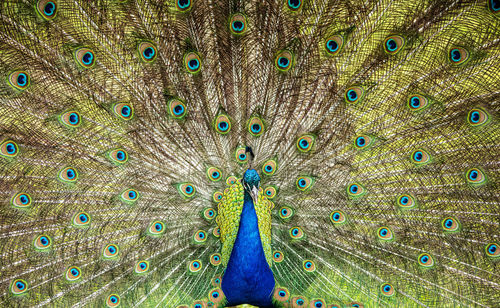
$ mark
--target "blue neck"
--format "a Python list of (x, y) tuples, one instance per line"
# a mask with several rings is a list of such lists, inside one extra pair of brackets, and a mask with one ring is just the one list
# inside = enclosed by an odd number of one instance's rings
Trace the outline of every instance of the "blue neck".
[(222, 289), (228, 301), (228, 306), (232, 306), (242, 304), (249, 304), (264, 307), (272, 307), (271, 297), (275, 286), (274, 276), (266, 260), (259, 233), (257, 216), (251, 196), (245, 190), (243, 209), (241, 215), (239, 229), (227, 267), (222, 280)]

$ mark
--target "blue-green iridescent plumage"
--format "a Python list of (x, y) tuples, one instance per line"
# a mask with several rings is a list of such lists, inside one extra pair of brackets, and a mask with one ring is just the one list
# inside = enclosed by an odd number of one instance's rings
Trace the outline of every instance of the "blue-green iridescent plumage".
[(496, 0), (435, 1), (385, 0), (354, 1), (316, 0), (223, 1), (219, 0), (24, 0), (5, 0), (0, 7), (0, 307), (144, 307), (197, 308), (222, 307), (247, 303), (263, 307), (496, 307), (500, 301), (499, 266), (500, 252), (498, 173), (500, 164), (498, 112), (500, 108), (500, 2)]

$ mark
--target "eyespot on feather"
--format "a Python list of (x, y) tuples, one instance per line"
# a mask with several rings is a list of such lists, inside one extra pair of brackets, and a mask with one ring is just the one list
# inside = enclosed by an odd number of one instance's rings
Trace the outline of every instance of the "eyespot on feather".
[(38, 14), (46, 20), (51, 20), (55, 18), (57, 14), (57, 1), (55, 0), (39, 0), (36, 5), (36, 10)]
[(47, 235), (43, 234), (36, 237), (33, 242), (34, 247), (36, 250), (45, 252), (49, 250), (51, 250), (50, 249), (52, 245), (52, 241), (50, 237)]
[(291, 300), (291, 307), (294, 308), (306, 308), (308, 304), (308, 300), (305, 297), (301, 296), (293, 296)]
[(366, 194), (367, 192), (366, 190), (361, 184), (357, 183), (351, 183), (347, 188), (347, 195), (353, 199), (357, 199)]
[(11, 140), (4, 140), (0, 145), (0, 156), (9, 159), (16, 157), (19, 153), (19, 148), (16, 142), (15, 142)]
[(216, 304), (223, 302), (223, 301), (225, 298), (223, 291), (219, 288), (209, 291), (208, 295), (209, 299), (210, 300)]
[(202, 63), (200, 56), (195, 52), (190, 52), (184, 55), (184, 64), (187, 71), (191, 74), (196, 74), (200, 72), (201, 71)]
[(384, 227), (380, 227), (377, 231), (377, 235), (379, 239), (385, 241), (389, 241), (393, 239), (393, 235), (392, 231), (389, 227), (383, 226)]
[(138, 191), (134, 189), (131, 188), (124, 191), (120, 194), (120, 199), (126, 203), (132, 204), (136, 202), (139, 199), (140, 195)]
[(79, 212), (73, 216), (73, 220), (72, 221), (74, 226), (79, 227), (87, 227), (90, 225), (91, 219), (90, 215), (84, 212)]
[(202, 262), (199, 260), (193, 260), (188, 263), (188, 269), (190, 273), (198, 273), (202, 268)]
[(346, 103), (352, 104), (360, 102), (361, 100), (364, 96), (364, 90), (362, 87), (358, 86), (353, 86), (346, 89), (344, 97)]
[(148, 234), (151, 236), (158, 236), (162, 235), (165, 231), (165, 224), (161, 221), (160, 221), (156, 220), (158, 221), (153, 221), (150, 225), (148, 229)]
[(134, 112), (133, 106), (129, 103), (121, 102), (122, 103), (117, 103), (113, 105), (112, 109), (115, 115), (124, 120), (129, 120), (133, 118)]
[(460, 227), (460, 223), (459, 222), (456, 218), (452, 217), (446, 217), (446, 218), (442, 220), (441, 225), (444, 231), (447, 232), (455, 232), (459, 231)]
[(290, 292), (286, 288), (282, 287), (277, 287), (274, 291), (273, 298), (278, 301), (283, 303), (288, 301), (288, 300), (290, 296)]
[(416, 206), (416, 200), (414, 196), (410, 194), (401, 194), (397, 199), (397, 205), (402, 208), (406, 209), (413, 208)]
[(223, 196), (223, 194), (221, 192), (217, 191), (213, 193), (213, 198), (214, 202), (218, 203), (222, 200)]
[(469, 59), (469, 53), (465, 48), (459, 47), (455, 47), (450, 49), (449, 54), (449, 58), (450, 62), (454, 65), (461, 65), (468, 61)]
[(185, 117), (187, 113), (187, 108), (184, 102), (181, 100), (177, 98), (173, 98), (168, 101), (168, 106), (170, 115), (176, 119), (181, 119)]
[(230, 17), (229, 26), (230, 30), (233, 35), (243, 35), (247, 30), (247, 29), (248, 24), (246, 16), (240, 13), (235, 13)]
[(208, 221), (212, 221), (217, 215), (217, 213), (215, 209), (213, 208), (205, 208), (203, 211), (203, 215), (202, 215), (204, 219)]
[(298, 138), (297, 142), (297, 146), (298, 150), (305, 153), (311, 151), (315, 141), (315, 137), (313, 135), (307, 134), (308, 135), (304, 135)]
[(487, 256), (492, 258), (496, 258), (500, 257), (500, 245), (499, 247), (498, 243), (490, 243), (485, 246), (485, 252)]
[(11, 283), (10, 290), (13, 295), (20, 295), (25, 293), (28, 289), (28, 285), (26, 281), (22, 279), (16, 279)]
[(135, 266), (135, 273), (138, 274), (143, 274), (148, 272), (149, 270), (149, 262), (146, 260), (141, 260), (137, 262)]
[(418, 256), (418, 261), (419, 265), (425, 268), (429, 268), (433, 266), (434, 265), (434, 261), (431, 255), (427, 253), (423, 253)]
[(219, 253), (215, 253), (210, 256), (210, 262), (213, 266), (217, 266), (220, 265), (221, 261), (221, 255)]
[(392, 285), (388, 283), (383, 283), (380, 288), (381, 292), (384, 296), (390, 297), (394, 295), (395, 294), (395, 290), (393, 286)]
[(72, 167), (67, 167), (60, 170), (58, 177), (62, 182), (71, 183), (75, 183), (78, 178), (78, 173), (76, 169)]
[(194, 197), (196, 190), (193, 184), (189, 183), (183, 183), (178, 185), (178, 189), (181, 195), (186, 198), (188, 199)]
[(411, 155), (411, 160), (414, 164), (418, 166), (422, 166), (427, 164), (431, 162), (431, 155), (426, 151), (422, 149), (418, 149), (414, 151), (413, 151)]
[(15, 89), (21, 91), (23, 91), (29, 87), (30, 83), (30, 78), (29, 74), (25, 71), (19, 70), (20, 71), (15, 71), (9, 74), (8, 80), (8, 84)]
[(294, 12), (300, 10), (303, 4), (303, 0), (286, 0), (287, 2), (287, 8)]
[(246, 153), (246, 149), (243, 147), (238, 147), (235, 153), (236, 161), (241, 164), (245, 164), (248, 160), (248, 157)]
[(410, 110), (410, 111), (415, 112), (421, 111), (425, 109), (429, 106), (429, 99), (423, 95), (419, 94), (414, 94), (408, 97), (407, 105)]
[(115, 244), (109, 244), (105, 246), (102, 253), (104, 259), (113, 259), (118, 257), (119, 249), (119, 247)]
[(121, 149), (114, 149), (110, 151), (107, 154), (108, 159), (114, 164), (117, 165), (121, 165), (125, 164), (128, 160), (128, 154), (125, 150)]
[(333, 35), (326, 40), (325, 45), (325, 49), (328, 55), (333, 56), (337, 55), (341, 50), (343, 46), (344, 42), (343, 36), (339, 35)]
[(32, 200), (29, 194), (21, 192), (22, 193), (18, 193), (12, 197), (11, 201), (11, 205), (16, 208), (21, 209), (29, 208), (31, 206), (32, 202)]
[(387, 54), (394, 55), (395, 55), (401, 51), (406, 43), (404, 38), (401, 36), (397, 35), (393, 35), (388, 37), (384, 40), (384, 50)]
[(294, 56), (291, 52), (287, 50), (283, 50), (278, 53), (275, 58), (275, 67), (281, 72), (286, 72), (290, 70), (292, 66), (294, 60)]
[(72, 282), (76, 281), (80, 279), (82, 275), (82, 273), (79, 267), (75, 266), (71, 266), (66, 270), (65, 277), (67, 281)]
[(277, 192), (275, 187), (273, 186), (269, 186), (264, 189), (264, 195), (269, 199), (273, 199), (276, 195)]
[(330, 221), (335, 225), (340, 225), (345, 223), (346, 221), (346, 217), (344, 213), (342, 211), (338, 210), (334, 210), (330, 215)]
[(120, 296), (116, 294), (112, 294), (108, 296), (106, 300), (106, 305), (109, 307), (118, 307), (120, 304)]
[(292, 239), (294, 240), (298, 240), (303, 239), (305, 235), (303, 231), (300, 227), (292, 227), (291, 229), (290, 227), (289, 233)]
[(263, 164), (262, 169), (264, 175), (271, 176), (276, 172), (278, 166), (276, 160), (272, 159), (270, 159)]
[(304, 260), (303, 263), (303, 269), (308, 272), (314, 272), (316, 269), (314, 262), (310, 260)]
[(281, 219), (286, 220), (290, 219), (293, 215), (294, 213), (293, 209), (287, 206), (282, 206), (279, 210), (279, 215)]
[(150, 42), (144, 41), (145, 42), (141, 42), (138, 46), (138, 50), (141, 60), (145, 62), (152, 62), (156, 59), (157, 55), (157, 49), (155, 45)]
[(215, 167), (211, 167), (207, 169), (207, 176), (210, 181), (216, 182), (221, 180), (222, 179), (222, 175), (221, 170)]
[(220, 134), (224, 135), (230, 132), (231, 128), (231, 122), (228, 116), (222, 114), (216, 117), (214, 124), (215, 130)]
[(309, 307), (310, 308), (325, 308), (327, 307), (325, 301), (322, 299), (314, 299), (310, 302)]
[(474, 108), (469, 111), (468, 115), (467, 120), (470, 126), (477, 127), (487, 124), (490, 120), (490, 117), (488, 113), (484, 110), (480, 108)]
[(473, 186), (480, 186), (486, 184), (487, 180), (486, 174), (481, 170), (478, 168), (470, 168), (466, 173), (466, 179), (467, 183)]
[(180, 12), (186, 12), (190, 10), (192, 6), (192, 4), (191, 0), (175, 0), (176, 5), (176, 9)]
[(273, 254), (273, 261), (276, 263), (281, 263), (284, 259), (284, 254), (280, 251), (274, 251)]
[(193, 239), (196, 244), (204, 244), (206, 242), (207, 238), (207, 234), (206, 232), (202, 230), (199, 230), (195, 232), (193, 236)]
[(82, 48), (76, 49), (74, 52), (74, 57), (76, 62), (83, 68), (87, 69), (93, 67), (95, 63), (95, 54), (93, 50), (89, 48), (84, 47)]
[(309, 190), (312, 186), (314, 182), (312, 178), (307, 176), (301, 176), (297, 178), (296, 183), (296, 188), (301, 191), (305, 191)]
[(79, 113), (76, 111), (67, 111), (60, 115), (59, 118), (60, 123), (61, 123), (65, 126), (71, 128), (75, 128), (79, 126), (81, 122), (81, 118)]
[(252, 136), (257, 137), (261, 136), (264, 131), (264, 125), (262, 119), (261, 119), (258, 117), (255, 116), (251, 118), (248, 125), (248, 130)]

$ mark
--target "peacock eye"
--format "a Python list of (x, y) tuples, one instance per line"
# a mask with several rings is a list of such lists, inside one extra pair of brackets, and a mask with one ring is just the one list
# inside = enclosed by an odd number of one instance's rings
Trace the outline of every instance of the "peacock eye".
[(381, 285), (380, 289), (383, 295), (389, 297), (394, 295), (395, 293), (395, 291), (392, 285), (388, 283), (385, 283)]
[(41, 235), (36, 238), (35, 239), (33, 243), (36, 250), (41, 251), (47, 251), (50, 249), (52, 242), (49, 236), (45, 235)]
[(178, 189), (182, 196), (189, 199), (190, 198), (194, 197), (196, 190), (192, 183), (188, 183), (178, 184)]
[(68, 268), (65, 275), (67, 281), (68, 281), (72, 282), (77, 280), (80, 278), (81, 278), (81, 269), (75, 266), (72, 266)]
[(339, 225), (344, 223), (346, 222), (346, 218), (345, 214), (341, 211), (339, 210), (335, 210), (330, 214), (330, 218), (331, 222), (335, 225)]
[(496, 0), (489, 0), (488, 3), (488, 7), (490, 11), (494, 14), (498, 14), (500, 11), (500, 1)]
[(195, 243), (198, 244), (202, 244), (206, 242), (207, 238), (207, 234), (206, 232), (202, 230), (199, 230), (195, 232), (193, 238)]
[(149, 262), (145, 260), (144, 260), (137, 262), (137, 263), (135, 267), (135, 273), (139, 274), (143, 274), (147, 272), (149, 269)]
[(222, 175), (221, 170), (215, 167), (211, 167), (207, 169), (207, 176), (209, 180), (216, 182), (216, 181), (220, 181), (222, 179)]
[(277, 167), (277, 163), (276, 160), (272, 159), (270, 159), (263, 164), (262, 168), (263, 174), (269, 176), (273, 175), (276, 171)]
[(377, 234), (379, 239), (386, 241), (389, 241), (393, 239), (393, 234), (390, 228), (386, 227), (380, 227), (378, 230)]
[(37, 3), (36, 7), (37, 13), (41, 16), (46, 20), (51, 20), (51, 19), (55, 18), (57, 11), (57, 1), (55, 0), (39, 0)]
[(202, 268), (202, 264), (200, 260), (195, 260), (188, 263), (188, 268), (191, 273), (195, 273), (199, 272)]
[(134, 111), (132, 105), (129, 103), (118, 103), (114, 104), (112, 109), (115, 115), (124, 120), (129, 120), (133, 118)]
[(247, 30), (247, 20), (246, 16), (240, 13), (236, 13), (231, 16), (230, 21), (230, 30), (233, 35), (240, 35), (244, 34)]
[(364, 95), (364, 90), (362, 87), (358, 86), (354, 86), (347, 89), (344, 96), (347, 103), (357, 103), (361, 100)]
[(201, 71), (201, 59), (199, 55), (197, 53), (193, 52), (188, 52), (184, 57), (184, 63), (186, 68), (189, 73), (194, 74), (195, 74)]
[(427, 164), (431, 162), (432, 160), (432, 158), (430, 154), (426, 151), (422, 149), (416, 149), (411, 155), (411, 159), (414, 164), (418, 166), (422, 166)]
[(469, 53), (466, 49), (459, 47), (455, 48), (450, 49), (449, 54), (449, 58), (452, 64), (459, 65), (465, 63), (469, 58)]
[(91, 68), (95, 63), (95, 54), (92, 49), (87, 48), (83, 47), (85, 48), (80, 48), (74, 51), (74, 57), (76, 61), (81, 67), (86, 68)]
[(106, 259), (113, 259), (117, 257), (118, 257), (118, 255), (119, 249), (117, 245), (113, 244), (109, 244), (103, 248), (103, 258)]
[(347, 188), (347, 192), (350, 198), (356, 199), (366, 194), (366, 190), (365, 189), (361, 184), (357, 183), (352, 183), (354, 184), (350, 184)]
[(61, 169), (58, 176), (60, 180), (67, 183), (71, 183), (75, 182), (78, 178), (78, 173), (75, 168), (69, 167), (68, 167)]
[(158, 236), (162, 235), (165, 231), (165, 224), (161, 221), (153, 221), (150, 225), (148, 229), (148, 234), (151, 236)]
[(496, 243), (490, 243), (485, 246), (485, 251), (488, 257), (496, 258), (500, 257), (500, 248), (498, 244)]
[(292, 227), (289, 231), (289, 233), (292, 239), (297, 240), (302, 239), (304, 237), (304, 233), (300, 227)]
[(19, 152), (19, 148), (16, 142), (15, 142), (11, 140), (5, 140), (7, 141), (3, 141), (0, 145), (0, 156), (1, 156), (8, 159), (13, 158), (17, 156)]
[(287, 6), (290, 10), (294, 11), (298, 11), (302, 6), (302, 0), (287, 0)]
[(30, 84), (30, 78), (27, 72), (23, 71), (15, 71), (11, 73), (10, 73), (8, 78), (8, 82), (10, 86), (17, 90), (22, 91), (26, 89)]
[(261, 136), (264, 131), (264, 126), (262, 120), (258, 117), (252, 117), (249, 122), (248, 129), (251, 135), (252, 135), (255, 137)]
[(424, 109), (429, 106), (429, 101), (425, 96), (418, 94), (414, 94), (414, 95), (409, 96), (407, 105), (410, 110), (413, 111), (420, 111)]
[(32, 200), (29, 194), (25, 193), (18, 193), (12, 197), (11, 201), (11, 205), (16, 208), (20, 209), (24, 209), (29, 207), (31, 205), (32, 201)]
[(106, 303), (108, 307), (118, 307), (120, 303), (120, 297), (118, 295), (114, 294), (108, 296)]
[(191, 7), (192, 4), (190, 0), (177, 0), (176, 3), (176, 7), (179, 11), (184, 12), (188, 11)]
[(474, 186), (479, 186), (485, 184), (487, 179), (485, 173), (478, 168), (470, 168), (466, 173), (466, 179), (468, 183)]
[(362, 136), (358, 136), (355, 140), (355, 144), (356, 148), (360, 150), (369, 148), (372, 144), (373, 142), (373, 138), (367, 135), (360, 135)]
[(471, 126), (475, 127), (483, 125), (488, 123), (490, 118), (487, 112), (479, 108), (475, 108), (471, 110), (470, 110), (468, 114), (468, 122)]
[(221, 114), (216, 119), (214, 125), (217, 132), (224, 135), (225, 134), (227, 134), (231, 129), (231, 123), (229, 117), (225, 115)]
[(309, 152), (312, 148), (315, 141), (315, 137), (313, 135), (307, 134), (309, 135), (304, 135), (297, 139), (297, 148), (302, 152)]
[(108, 159), (114, 164), (117, 165), (121, 165), (127, 162), (128, 160), (128, 155), (126, 151), (122, 149), (116, 149), (109, 151), (107, 154)]
[(384, 48), (385, 52), (391, 55), (394, 55), (401, 51), (405, 43), (405, 41), (403, 37), (396, 35), (395, 35), (387, 37), (384, 41)]
[(290, 51), (284, 50), (278, 53), (275, 59), (275, 66), (278, 70), (282, 72), (286, 72), (289, 71), (292, 66), (293, 59), (293, 55)]
[(460, 224), (458, 220), (456, 218), (452, 217), (448, 217), (444, 219), (443, 220), (441, 224), (444, 231), (449, 232), (454, 232), (459, 230)]
[(212, 208), (205, 208), (203, 212), (203, 218), (207, 220), (207, 221), (211, 221), (212, 220), (216, 217), (216, 213), (214, 209)]
[(287, 206), (284, 206), (280, 208), (279, 213), (280, 218), (284, 220), (287, 220), (292, 217), (294, 213), (293, 209)]
[(328, 38), (325, 44), (325, 48), (326, 50), (329, 55), (333, 56), (339, 53), (342, 48), (344, 41), (342, 36), (338, 35), (331, 36), (333, 37)]
[(170, 115), (176, 119), (182, 119), (187, 113), (187, 108), (185, 104), (182, 100), (175, 98), (174, 99), (170, 99), (168, 102), (168, 106)]
[(283, 261), (284, 259), (284, 254), (280, 251), (275, 251), (273, 254), (273, 261), (277, 263), (279, 263)]
[(434, 261), (430, 254), (426, 253), (421, 253), (418, 258), (418, 262), (420, 266), (428, 268), (433, 266), (434, 265)]
[(156, 46), (149, 42), (141, 42), (138, 47), (139, 54), (141, 58), (142, 61), (147, 62), (152, 62), (156, 59), (157, 53), (157, 51)]
[(305, 176), (300, 176), (302, 177), (298, 177), (296, 181), (296, 188), (302, 191), (306, 191), (308, 190), (312, 187), (313, 183), (313, 179), (311, 177)]
[(210, 256), (210, 263), (215, 266), (216, 266), (220, 265), (221, 261), (221, 255), (219, 253), (215, 253)]
[(264, 195), (269, 199), (273, 199), (276, 195), (277, 192), (275, 187), (273, 186), (269, 186), (264, 189)]
[(412, 208), (416, 206), (416, 199), (410, 194), (401, 194), (397, 199), (397, 205), (401, 207), (406, 209), (408, 208)]
[(17, 295), (18, 295), (22, 294), (26, 292), (28, 288), (28, 286), (27, 282), (21, 279), (15, 279), (11, 284), (10, 290), (12, 294)]

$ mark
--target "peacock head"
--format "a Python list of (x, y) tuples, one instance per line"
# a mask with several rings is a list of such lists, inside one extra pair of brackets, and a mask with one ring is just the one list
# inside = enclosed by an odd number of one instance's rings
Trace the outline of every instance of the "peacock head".
[(260, 177), (258, 173), (255, 169), (248, 169), (244, 174), (243, 178), (244, 184), (245, 189), (249, 190), (253, 190), (253, 188), (259, 189), (260, 179)]

